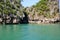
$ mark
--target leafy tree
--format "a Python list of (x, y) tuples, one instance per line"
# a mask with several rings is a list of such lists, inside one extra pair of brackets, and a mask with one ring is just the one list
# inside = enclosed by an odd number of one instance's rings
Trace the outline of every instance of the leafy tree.
[(14, 2), (14, 6), (9, 0), (0, 0), (0, 12), (3, 14), (7, 14), (12, 13), (13, 14), (17, 12), (17, 10), (20, 11), (20, 7), (22, 6), (21, 3), (22, 0), (16, 0), (12, 1)]

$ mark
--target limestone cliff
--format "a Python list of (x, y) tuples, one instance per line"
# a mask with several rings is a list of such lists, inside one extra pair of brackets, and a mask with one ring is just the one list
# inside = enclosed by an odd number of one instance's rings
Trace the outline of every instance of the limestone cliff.
[[(54, 20), (54, 21), (59, 20), (59, 2), (58, 1), (60, 0), (40, 0), (37, 4), (32, 6), (33, 7), (28, 7), (24, 9), (28, 15), (30, 21), (41, 21), (42, 20), (46, 22), (45, 20), (50, 20), (50, 19)], [(55, 19), (56, 19), (57, 20), (55, 20)]]
[[(2, 22), (7, 23), (15, 23), (13, 22), (17, 23), (21, 20), (19, 19), (23, 17), (23, 13), (22, 9), (21, 0), (0, 0), (0, 23), (4, 23)], [(1, 20), (2, 20), (2, 21), (1, 22)]]

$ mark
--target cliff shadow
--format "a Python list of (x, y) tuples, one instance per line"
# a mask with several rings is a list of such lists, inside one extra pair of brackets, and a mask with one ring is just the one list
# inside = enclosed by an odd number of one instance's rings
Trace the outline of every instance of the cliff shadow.
[(24, 16), (21, 24), (28, 24), (29, 23), (28, 20), (28, 16), (26, 12), (22, 12), (24, 13)]

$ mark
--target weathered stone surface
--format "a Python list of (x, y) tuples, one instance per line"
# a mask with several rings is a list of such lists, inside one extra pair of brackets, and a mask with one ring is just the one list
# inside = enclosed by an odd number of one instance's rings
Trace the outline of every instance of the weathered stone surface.
[[(48, 18), (43, 15), (39, 15), (39, 12), (41, 11), (37, 10), (36, 12), (36, 8), (32, 7), (28, 7), (27, 6), (26, 11), (28, 14), (29, 22), (32, 23), (39, 23), (37, 24), (42, 23), (53, 23), (58, 22), (59, 19), (60, 21), (59, 16), (59, 2), (58, 1), (60, 0), (48, 0), (47, 5), (49, 9), (49, 12), (51, 16), (54, 14), (56, 14), (54, 17)], [(44, 12), (47, 13), (47, 12), (48, 11)], [(57, 16), (56, 17), (56, 15), (57, 15)]]
[(0, 19), (0, 23), (3, 23), (3, 21), (1, 17)]

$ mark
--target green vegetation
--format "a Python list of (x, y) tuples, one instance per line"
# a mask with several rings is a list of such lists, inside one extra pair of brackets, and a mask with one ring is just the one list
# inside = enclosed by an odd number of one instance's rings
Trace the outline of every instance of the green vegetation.
[[(22, 6), (20, 2), (23, 0), (16, 0), (12, 1), (15, 3), (11, 4), (13, 3), (8, 0), (0, 0), (0, 13), (3, 14), (7, 14), (12, 13), (13, 14), (17, 12), (18, 11), (20, 11), (20, 7)], [(5, 3), (5, 1), (6, 1), (6, 2)]]
[[(49, 18), (56, 16), (57, 12), (56, 13), (55, 10), (57, 11), (59, 9), (57, 7), (57, 10), (54, 8), (54, 6), (56, 6), (57, 2), (56, 1), (54, 5), (54, 1), (53, 3), (52, 1), (50, 2), (48, 1), (50, 0), (42, 0), (38, 2), (35, 6), (35, 7), (37, 10), (37, 12), (38, 10), (40, 15), (44, 15), (46, 17), (51, 17)], [(49, 6), (53, 6), (53, 7), (54, 9), (52, 11), (52, 8)], [(54, 12), (52, 12), (52, 16), (50, 12), (53, 11), (54, 11)], [(52, 3), (50, 4), (48, 3)], [(49, 8), (49, 7), (50, 7), (50, 8)], [(51, 8), (51, 10), (50, 9)]]
[(46, 17), (50, 17), (49, 10), (49, 8), (47, 4), (48, 4), (48, 0), (42, 0), (38, 2), (35, 6), (35, 8), (38, 10), (35, 10), (39, 12), (39, 15), (44, 15)]

